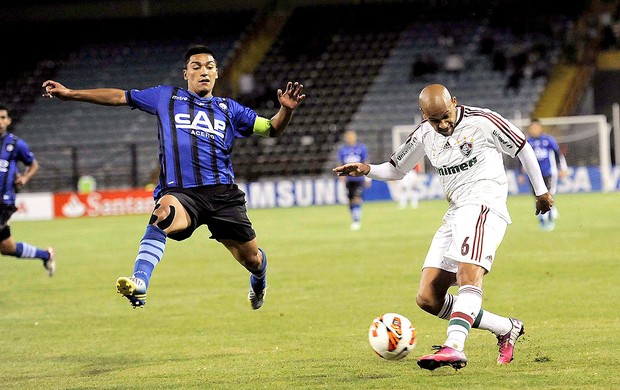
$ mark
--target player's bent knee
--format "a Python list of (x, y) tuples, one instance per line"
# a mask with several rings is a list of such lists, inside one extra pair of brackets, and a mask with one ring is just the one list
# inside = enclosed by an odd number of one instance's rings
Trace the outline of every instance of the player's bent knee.
[(162, 205), (157, 204), (150, 219), (149, 223), (155, 225), (161, 229), (165, 230), (171, 226), (174, 220), (176, 214), (175, 207), (171, 205), (167, 207), (159, 207)]
[(239, 253), (239, 257), (238, 261), (245, 266), (248, 270), (252, 271), (256, 271), (261, 268), (262, 262), (260, 251), (256, 250), (257, 251), (252, 250), (248, 251), (242, 251)]
[(418, 307), (427, 312), (431, 314), (436, 315), (441, 309), (441, 307), (437, 307), (437, 302), (430, 296), (418, 293), (416, 297), (416, 303)]

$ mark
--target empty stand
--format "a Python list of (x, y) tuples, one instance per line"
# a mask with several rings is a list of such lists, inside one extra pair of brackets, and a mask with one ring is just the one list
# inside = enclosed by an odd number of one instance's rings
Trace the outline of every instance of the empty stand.
[(41, 83), (48, 78), (52, 78), (73, 89), (108, 87), (127, 89), (138, 89), (164, 84), (185, 86), (181, 71), (184, 65), (182, 59), (185, 50), (192, 44), (205, 44), (213, 50), (217, 59), (225, 59), (254, 16), (250, 11), (196, 18), (178, 20), (166, 19), (164, 26), (194, 26), (186, 37), (180, 32), (172, 39), (169, 31), (155, 31), (155, 27), (162, 29), (161, 25), (139, 21), (127, 22), (125, 35), (118, 33), (108, 39), (104, 36), (84, 37), (79, 41), (67, 43), (68, 51), (61, 57), (40, 61), (38, 68), (52, 68), (53, 72), (36, 74), (32, 77), (33, 82), (20, 88), (12, 96), (28, 96), (31, 100), (26, 113), (18, 115), (14, 128), (16, 134), (25, 138), (41, 164), (37, 179), (28, 184), (28, 191), (47, 190), (73, 190), (80, 175), (91, 175), (97, 180), (99, 188), (120, 188), (145, 185), (157, 162), (157, 125), (155, 117), (124, 107), (107, 107), (77, 102), (65, 103), (42, 97)]

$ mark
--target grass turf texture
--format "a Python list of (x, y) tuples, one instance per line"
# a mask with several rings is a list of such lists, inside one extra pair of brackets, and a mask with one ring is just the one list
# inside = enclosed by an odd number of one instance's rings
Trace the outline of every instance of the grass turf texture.
[[(58, 255), (57, 276), (48, 278), (40, 262), (1, 257), (0, 266), (0, 389), (339, 389), (447, 388), (514, 389), (619, 388), (620, 348), (617, 281), (620, 274), (618, 235), (620, 213), (618, 193), (561, 195), (556, 196), (560, 217), (554, 232), (541, 232), (533, 212), (533, 198), (525, 195), (508, 198), (513, 221), (498, 252), (492, 273), (485, 277), (483, 307), (494, 312), (524, 320), (526, 333), (518, 343), (512, 365), (496, 366), (496, 338), (486, 331), (472, 330), (466, 346), (469, 366), (457, 372), (447, 367), (430, 372), (418, 368), (416, 359), (444, 341), (447, 323), (421, 311), (415, 304), (420, 268), (429, 244), (447, 206), (444, 200), (423, 201), (418, 209), (399, 210), (396, 202), (365, 203), (362, 230), (350, 232), (347, 206), (259, 210), (249, 210), (260, 242), (269, 257), (268, 292), (264, 307), (252, 312), (247, 301), (248, 274), (221, 245), (210, 239), (205, 226), (184, 242), (168, 241), (166, 252), (151, 281), (146, 308), (134, 310), (114, 289), (117, 276), (129, 276), (148, 215), (11, 223), (14, 238), (40, 246), (55, 245)], [(418, 332), (417, 348), (401, 361), (384, 361), (373, 353), (366, 336), (372, 319), (383, 312), (400, 312), (412, 321)]]

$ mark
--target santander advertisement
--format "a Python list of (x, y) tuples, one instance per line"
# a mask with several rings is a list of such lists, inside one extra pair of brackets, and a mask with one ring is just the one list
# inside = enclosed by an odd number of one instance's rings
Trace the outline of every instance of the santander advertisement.
[(54, 194), (54, 218), (65, 218), (91, 217), (134, 214), (147, 214), (152, 212), (154, 205), (153, 194), (151, 190), (133, 189), (131, 190), (105, 191), (99, 191), (83, 194), (72, 192)]

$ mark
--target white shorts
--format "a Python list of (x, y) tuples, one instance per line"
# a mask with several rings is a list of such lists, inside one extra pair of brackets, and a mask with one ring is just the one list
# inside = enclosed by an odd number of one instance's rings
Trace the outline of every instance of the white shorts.
[(442, 226), (438, 229), (433, 238), (424, 263), (423, 268), (429, 267), (442, 269), (453, 273), (457, 272), (459, 262), (476, 264), (490, 271), (498, 247), (503, 239), (507, 226), (507, 222), (485, 205), (466, 205), (453, 209), (449, 209), (444, 216)]

